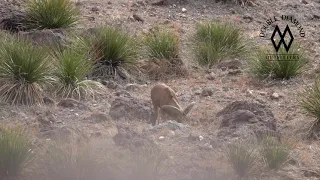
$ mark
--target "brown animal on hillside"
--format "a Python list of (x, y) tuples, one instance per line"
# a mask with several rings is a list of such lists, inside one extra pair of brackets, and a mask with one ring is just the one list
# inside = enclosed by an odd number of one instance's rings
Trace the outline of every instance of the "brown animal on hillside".
[(182, 109), (178, 102), (177, 98), (174, 91), (168, 86), (167, 85), (163, 83), (159, 83), (154, 86), (151, 90), (151, 98), (154, 109), (153, 116), (152, 114), (151, 120), (150, 120), (153, 126), (157, 124), (158, 117), (159, 113), (159, 110), (166, 113), (172, 117), (176, 118), (177, 122), (181, 123), (182, 119), (188, 114), (193, 107), (195, 103), (193, 102), (190, 104), (184, 109)]

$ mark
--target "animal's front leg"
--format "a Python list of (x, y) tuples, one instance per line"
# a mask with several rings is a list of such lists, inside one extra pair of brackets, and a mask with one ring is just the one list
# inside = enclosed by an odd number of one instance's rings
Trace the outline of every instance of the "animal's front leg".
[(154, 106), (154, 111), (153, 115), (151, 119), (152, 126), (155, 126), (157, 123), (159, 112), (159, 108)]

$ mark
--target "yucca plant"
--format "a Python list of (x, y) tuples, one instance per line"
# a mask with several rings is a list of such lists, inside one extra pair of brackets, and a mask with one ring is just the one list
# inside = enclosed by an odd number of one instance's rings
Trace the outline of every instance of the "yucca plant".
[(0, 83), (1, 81), (0, 90), (0, 101), (11, 104), (21, 104), (26, 105), (41, 104), (43, 101), (43, 90), (44, 86), (51, 83), (51, 69), (49, 61), (49, 57), (47, 53), (40, 47), (34, 47), (31, 42), (25, 39), (20, 38), (15, 36), (7, 36), (2, 39), (0, 46)]
[(320, 94), (319, 77), (316, 77), (313, 87), (309, 87), (305, 89), (303, 93), (300, 94), (301, 97), (300, 104), (302, 108), (307, 114), (309, 116), (313, 118), (315, 119), (311, 121), (311, 124), (308, 124), (308, 126), (306, 131), (308, 137), (312, 136), (315, 132), (319, 131), (320, 125)]
[(165, 59), (170, 60), (174, 58), (177, 58), (179, 53), (179, 36), (170, 31), (162, 30), (163, 31), (159, 30), (158, 31), (146, 35), (144, 39), (144, 45), (146, 46), (147, 54), (149, 58), (161, 59)]
[(31, 141), (24, 131), (21, 127), (9, 128), (5, 127), (0, 129), (0, 177), (6, 179), (17, 179), (21, 176), (33, 159), (32, 146)]
[[(307, 62), (307, 58), (305, 57), (303, 53), (294, 42), (288, 52), (287, 52), (282, 45), (277, 53), (272, 47), (272, 50), (265, 48), (261, 49), (254, 53), (249, 60), (249, 64), (251, 73), (259, 77), (263, 78), (270, 77), (274, 79), (289, 79), (298, 75), (303, 72), (303, 69)], [(286, 58), (291, 56), (293, 54), (299, 57), (295, 59), (284, 59), (280, 57)], [(274, 58), (272, 57), (279, 56), (279, 59)]]
[(288, 159), (290, 154), (290, 150), (291, 150), (290, 146), (284, 143), (278, 143), (277, 141), (270, 137), (265, 137), (262, 142), (261, 150), (261, 154), (265, 162), (269, 168), (270, 169), (274, 169), (278, 170), (284, 162), (285, 163)]
[(257, 155), (256, 150), (254, 147), (244, 143), (244, 144), (238, 143), (240, 144), (235, 144), (231, 146), (230, 147), (227, 154), (227, 157), (237, 175), (241, 178), (245, 176), (251, 171), (253, 166), (256, 164), (258, 156)]
[(78, 22), (79, 18), (80, 11), (71, 0), (28, 0), (27, 5), (27, 16), (28, 24), (29, 28), (46, 29), (68, 28), (73, 26)]
[(95, 94), (100, 92), (105, 88), (102, 84), (96, 81), (86, 79), (87, 75), (92, 72), (93, 66), (93, 62), (89, 58), (88, 52), (89, 48), (87, 42), (82, 38), (76, 37), (71, 45), (62, 50), (56, 50), (54, 53), (56, 68), (56, 70), (54, 74), (56, 78), (56, 88), (55, 90), (57, 95), (63, 97), (68, 97), (80, 99), (89, 97), (90, 96), (94, 97)]
[(196, 31), (194, 35), (191, 40), (194, 46), (194, 51), (199, 64), (205, 66), (211, 67), (216, 63), (228, 58), (241, 57), (246, 55), (246, 51), (245, 42), (242, 35), (241, 29), (237, 28), (232, 25), (228, 23), (223, 23), (218, 21), (216, 22), (209, 22), (201, 23), (197, 24)]
[(92, 47), (90, 51), (91, 57), (95, 63), (94, 68), (94, 75), (99, 76), (109, 75), (114, 76), (118, 67), (124, 65), (131, 65), (136, 62), (138, 53), (137, 49), (137, 45), (135, 39), (128, 34), (119, 29), (112, 27), (104, 27), (98, 29), (97, 34), (89, 38), (90, 43)]

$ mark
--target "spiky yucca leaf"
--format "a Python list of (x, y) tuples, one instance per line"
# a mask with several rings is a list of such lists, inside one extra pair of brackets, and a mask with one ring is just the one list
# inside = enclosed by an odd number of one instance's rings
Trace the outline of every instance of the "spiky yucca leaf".
[(89, 96), (93, 96), (98, 93), (105, 88), (101, 83), (94, 81), (90, 80), (86, 80), (86, 76), (92, 71), (93, 67), (93, 62), (89, 58), (87, 53), (89, 48), (84, 39), (78, 38), (79, 39), (74, 39), (74, 43), (62, 51), (55, 52), (55, 56), (57, 63), (55, 75), (57, 79), (57, 87), (56, 92), (59, 96), (66, 97), (79, 98), (77, 99), (85, 98)]
[(147, 55), (151, 58), (161, 59), (165, 59), (169, 60), (173, 58), (177, 58), (178, 57), (179, 49), (179, 37), (175, 34), (173, 32), (169, 31), (161, 30), (163, 31), (158, 30), (158, 31), (146, 35), (144, 41), (144, 43), (147, 49)]
[(210, 67), (216, 63), (228, 58), (240, 57), (245, 56), (247, 51), (245, 46), (245, 42), (242, 36), (241, 29), (235, 27), (228, 23), (214, 22), (207, 22), (203, 23), (200, 23), (197, 25), (196, 32), (192, 38), (192, 41), (194, 46), (194, 50), (197, 59), (200, 65), (204, 65)]
[[(288, 53), (282, 45), (277, 53), (272, 46), (272, 50), (264, 48), (257, 51), (249, 60), (250, 71), (255, 75), (262, 78), (271, 77), (275, 79), (288, 79), (296, 76), (303, 72), (303, 69), (307, 62), (307, 59), (304, 54), (295, 43), (293, 43)], [(299, 59), (289, 59), (288, 60), (284, 59), (266, 58), (270, 55), (274, 56), (276, 55), (285, 57), (289, 57), (291, 54), (295, 54), (299, 56)]]
[(99, 76), (109, 75), (114, 76), (116, 72), (117, 67), (124, 65), (131, 65), (136, 62), (138, 53), (137, 49), (137, 45), (135, 39), (129, 35), (129, 34), (118, 29), (113, 27), (105, 27), (101, 28), (98, 28), (97, 33), (93, 36), (88, 38), (92, 48), (91, 47), (90, 53), (92, 58), (95, 63), (94, 70), (94, 75)]
[(135, 59), (137, 55), (135, 40), (127, 33), (124, 32), (116, 28), (110, 27), (103, 27), (105, 28), (100, 28), (97, 35), (93, 38), (93, 52), (97, 53), (95, 57), (97, 61), (101, 61), (106, 64), (119, 65), (123, 63), (130, 63), (135, 62)]
[(33, 159), (31, 140), (29, 138), (25, 133), (21, 127), (9, 128), (5, 127), (0, 129), (0, 178), (9, 178), (13, 179), (18, 178)]
[(300, 104), (302, 108), (310, 117), (314, 118), (308, 126), (306, 132), (308, 136), (311, 136), (314, 132), (319, 131), (320, 125), (320, 92), (319, 77), (316, 77), (313, 87), (309, 87), (305, 89), (303, 93), (301, 93), (301, 97)]
[(273, 138), (267, 137), (265, 137), (262, 142), (262, 144), (261, 153), (263, 157), (265, 162), (271, 170), (272, 169), (279, 169), (284, 162), (288, 160), (290, 153), (290, 146), (284, 143), (280, 143), (276, 142)]
[(72, 1), (68, 0), (28, 0), (27, 7), (27, 17), (29, 22), (28, 25), (32, 28), (44, 29), (48, 29), (67, 28), (73, 26), (78, 21), (79, 17), (79, 11)]
[(42, 89), (46, 84), (50, 84), (52, 80), (50, 76), (50, 65), (48, 55), (41, 47), (35, 47), (28, 41), (24, 39), (15, 37), (8, 36), (3, 38), (0, 45), (0, 81), (2, 82), (0, 88), (0, 100), (5, 103), (14, 104), (23, 104), (27, 105), (36, 104), (41, 104), (43, 100), (43, 96)]
[(235, 144), (230, 147), (227, 155), (228, 159), (237, 175), (240, 177), (245, 177), (255, 164), (258, 156), (257, 155), (255, 151), (256, 149), (252, 147), (251, 147), (247, 144), (242, 144), (238, 143), (240, 144)]

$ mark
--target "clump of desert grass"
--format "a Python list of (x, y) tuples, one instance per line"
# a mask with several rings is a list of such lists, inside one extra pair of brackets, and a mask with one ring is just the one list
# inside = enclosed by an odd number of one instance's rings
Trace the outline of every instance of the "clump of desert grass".
[(43, 90), (46, 86), (51, 84), (52, 80), (51, 75), (51, 71), (50, 58), (47, 52), (43, 48), (39, 47), (34, 47), (30, 41), (21, 37), (15, 36), (11, 36), (7, 35), (1, 39), (0, 50), (0, 101), (4, 103), (15, 105), (19, 104), (26, 105), (43, 104)]
[(241, 29), (229, 23), (215, 21), (206, 22), (198, 23), (196, 27), (196, 33), (192, 36), (191, 41), (193, 45), (193, 51), (195, 55), (195, 58), (199, 65), (204, 66), (210, 68), (217, 63), (227, 59), (234, 58), (238, 58), (245, 57), (247, 52), (246, 42), (243, 36)]

